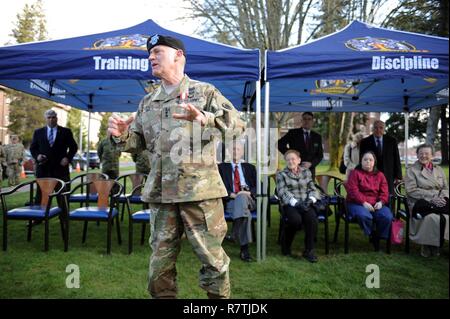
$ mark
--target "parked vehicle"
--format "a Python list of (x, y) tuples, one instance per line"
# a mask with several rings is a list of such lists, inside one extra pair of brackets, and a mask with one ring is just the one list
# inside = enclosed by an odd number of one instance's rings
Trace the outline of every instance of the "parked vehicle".
[[(87, 169), (87, 152), (83, 152), (81, 155), (78, 153), (74, 156), (72, 160), (72, 164), (71, 164), (73, 169), (77, 169), (76, 168), (78, 162), (80, 165), (80, 169), (84, 171)], [(96, 168), (100, 168), (100, 160), (97, 154), (97, 151), (91, 151), (93, 150), (89, 151), (89, 168), (95, 169)]]

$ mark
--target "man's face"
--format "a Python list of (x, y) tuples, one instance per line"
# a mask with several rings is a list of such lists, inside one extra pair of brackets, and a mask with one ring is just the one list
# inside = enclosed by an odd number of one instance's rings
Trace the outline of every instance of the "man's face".
[(302, 118), (302, 128), (309, 130), (313, 127), (314, 123), (314, 118), (312, 116), (308, 115), (303, 115)]
[(152, 75), (159, 78), (163, 78), (170, 74), (172, 70), (174, 70), (176, 65), (175, 61), (177, 54), (177, 50), (167, 46), (163, 45), (157, 45), (151, 49), (149, 57), (152, 69)]
[(51, 115), (46, 117), (46, 121), (48, 126), (53, 128), (54, 127), (57, 125), (57, 116), (53, 116)]
[(243, 145), (239, 144), (236, 144), (233, 148), (233, 159), (236, 163), (237, 162), (242, 159), (242, 158), (244, 154), (244, 149)]
[(380, 122), (375, 122), (373, 128), (373, 135), (376, 137), (382, 137), (384, 133), (385, 126), (384, 123)]

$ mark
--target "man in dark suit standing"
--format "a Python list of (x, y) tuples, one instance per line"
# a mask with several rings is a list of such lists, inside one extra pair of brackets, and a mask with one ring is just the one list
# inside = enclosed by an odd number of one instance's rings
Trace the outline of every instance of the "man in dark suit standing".
[(254, 165), (247, 163), (241, 161), (244, 154), (244, 146), (238, 141), (233, 147), (233, 159), (232, 163), (223, 163), (219, 164), (219, 172), (226, 188), (228, 195), (225, 199), (225, 211), (230, 213), (233, 220), (232, 233), (232, 238), (240, 244), (241, 249), (240, 254), (240, 258), (244, 261), (248, 262), (252, 261), (248, 248), (248, 244), (252, 242), (251, 221), (252, 220), (251, 211), (256, 208), (256, 170)]
[(57, 115), (55, 111), (50, 109), (45, 112), (45, 117), (47, 122), (46, 126), (35, 130), (33, 136), (30, 148), (30, 151), (37, 164), (36, 171), (36, 178), (49, 177), (57, 178), (65, 181), (70, 181), (69, 165), (78, 149), (77, 143), (75, 141), (71, 130), (57, 125)]
[(376, 163), (378, 170), (384, 173), (389, 187), (389, 192), (392, 196), (394, 193), (394, 180), (402, 180), (402, 174), (400, 158), (398, 147), (398, 144), (395, 138), (384, 134), (385, 128), (385, 122), (378, 120), (373, 123), (373, 134), (363, 139), (360, 145), (360, 159), (362, 155), (368, 151), (372, 151), (376, 156), (377, 163)]
[(290, 129), (278, 142), (278, 150), (284, 155), (287, 150), (293, 149), (299, 152), (302, 159), (301, 166), (307, 168), (312, 172), (313, 181), (315, 177), (315, 167), (320, 163), (323, 158), (323, 148), (321, 135), (316, 132), (311, 130), (314, 124), (314, 117), (312, 112), (304, 112), (302, 115), (302, 127), (298, 129)]

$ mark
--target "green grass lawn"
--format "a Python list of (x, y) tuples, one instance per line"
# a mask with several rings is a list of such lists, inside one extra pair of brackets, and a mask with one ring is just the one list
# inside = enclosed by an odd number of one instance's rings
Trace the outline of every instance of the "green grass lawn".
[[(350, 253), (345, 255), (343, 251), (343, 226), (340, 231), (338, 244), (330, 243), (330, 255), (324, 255), (323, 224), (319, 225), (317, 248), (319, 262), (313, 265), (300, 257), (303, 246), (303, 232), (298, 233), (294, 242), (293, 251), (295, 258), (282, 256), (277, 241), (279, 218), (278, 207), (272, 206), (272, 224), (268, 230), (267, 247), (267, 259), (261, 262), (246, 263), (239, 260), (239, 248), (237, 244), (224, 242), (224, 249), (231, 258), (230, 271), (232, 298), (421, 298), (449, 298), (449, 247), (447, 241), (439, 256), (427, 259), (420, 256), (419, 246), (411, 243), (411, 254), (405, 254), (403, 246), (393, 246), (390, 256), (384, 252), (384, 241), (380, 252), (374, 252), (367, 239), (357, 225), (350, 225)], [(123, 244), (118, 246), (115, 230), (112, 237), (112, 255), (106, 255), (106, 225), (90, 223), (86, 244), (81, 244), (82, 222), (71, 222), (69, 251), (64, 253), (58, 219), (53, 220), (50, 225), (50, 249), (48, 253), (43, 252), (43, 225), (34, 226), (32, 242), (26, 241), (26, 221), (11, 221), (9, 225), (9, 243), (7, 252), (0, 251), (0, 298), (148, 298), (147, 285), (148, 260), (151, 252), (147, 242), (140, 246), (140, 225), (135, 226), (134, 239), (134, 252), (128, 256), (128, 221), (126, 217), (121, 224)], [(188, 241), (184, 238), (177, 264), (179, 291), (179, 298), (206, 298), (205, 292), (198, 286), (198, 274), (201, 266)], [(79, 265), (80, 272), (80, 289), (66, 289), (66, 267), (71, 264)], [(368, 289), (365, 285), (367, 275), (366, 267), (370, 264), (378, 265), (380, 272), (380, 289)], [(20, 205), (27, 200), (27, 193), (22, 193), (14, 197), (9, 208)], [(330, 236), (334, 230), (334, 217), (330, 219)], [(251, 252), (255, 258), (255, 244), (251, 244)]]

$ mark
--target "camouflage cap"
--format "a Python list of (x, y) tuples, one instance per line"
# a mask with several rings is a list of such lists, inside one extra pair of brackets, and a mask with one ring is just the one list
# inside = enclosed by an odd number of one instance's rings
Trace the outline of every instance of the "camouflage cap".
[(152, 48), (158, 45), (163, 45), (171, 47), (178, 50), (182, 50), (184, 55), (186, 56), (186, 52), (185, 47), (182, 41), (176, 38), (169, 36), (165, 36), (157, 34), (155, 34), (148, 38), (147, 43), (147, 49), (149, 53)]

